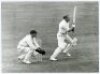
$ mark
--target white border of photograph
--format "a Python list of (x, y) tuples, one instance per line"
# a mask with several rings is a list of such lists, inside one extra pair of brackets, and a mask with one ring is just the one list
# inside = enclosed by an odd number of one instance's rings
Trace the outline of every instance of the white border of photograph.
[[(66, 1), (67, 2), (67, 1), (69, 2), (72, 1), (72, 2), (75, 1), (76, 2), (76, 1), (81, 1), (82, 2), (82, 1), (91, 2), (91, 1), (98, 1), (99, 2), (99, 14), (100, 14), (100, 1), (99, 0), (0, 0), (0, 72), (2, 74), (2, 42), (1, 42), (2, 40), (1, 40), (1, 27), (2, 27), (2, 24), (1, 24), (2, 21), (1, 21), (1, 2), (24, 2), (25, 1), (26, 2), (27, 1), (27, 2), (36, 1), (36, 2), (39, 2), (39, 1), (46, 1), (46, 2), (51, 2), (52, 1), (52, 2), (62, 2), (62, 1)], [(99, 74), (99, 72), (96, 73), (63, 73), (63, 74)], [(21, 74), (44, 74), (44, 73), (21, 73)], [(99, 36), (99, 42), (100, 42), (100, 36)], [(45, 74), (51, 74), (51, 73), (45, 73)], [(52, 74), (58, 74), (58, 73), (52, 73)], [(100, 35), (100, 30), (99, 30), (99, 35)], [(100, 60), (100, 55), (99, 55), (99, 60)], [(19, 74), (19, 73), (14, 73), (14, 74)], [(100, 24), (99, 24), (99, 28), (100, 28)], [(100, 47), (100, 44), (99, 44), (99, 47)], [(99, 67), (100, 67), (100, 64), (99, 64)], [(8, 73), (5, 73), (5, 74), (8, 74)], [(62, 74), (62, 73), (59, 73), (59, 74)], [(100, 15), (99, 18), (100, 18)], [(99, 19), (100, 22), (100, 19)], [(100, 51), (99, 51), (100, 54)], [(99, 69), (100, 72), (100, 69)], [(100, 62), (99, 63), (100, 63)]]

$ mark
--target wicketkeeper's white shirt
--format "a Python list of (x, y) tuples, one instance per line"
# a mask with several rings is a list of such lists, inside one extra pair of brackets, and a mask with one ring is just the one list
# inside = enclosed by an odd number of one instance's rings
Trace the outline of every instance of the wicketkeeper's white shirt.
[(39, 47), (40, 47), (38, 43), (37, 42), (36, 38), (32, 38), (30, 34), (28, 35), (26, 35), (19, 43), (17, 48), (20, 46), (29, 47), (33, 49), (35, 49)]
[(68, 23), (64, 20), (62, 20), (59, 24), (59, 29), (58, 33), (64, 33), (69, 30), (69, 23)]

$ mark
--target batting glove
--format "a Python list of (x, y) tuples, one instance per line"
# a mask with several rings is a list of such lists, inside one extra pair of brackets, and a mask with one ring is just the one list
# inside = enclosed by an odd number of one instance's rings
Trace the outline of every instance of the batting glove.
[(72, 24), (72, 27), (75, 27), (75, 24)]

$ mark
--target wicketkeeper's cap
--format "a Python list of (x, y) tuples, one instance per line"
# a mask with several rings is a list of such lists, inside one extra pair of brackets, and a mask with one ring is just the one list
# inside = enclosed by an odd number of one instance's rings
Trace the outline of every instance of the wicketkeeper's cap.
[(37, 31), (36, 30), (32, 30), (31, 29), (30, 34), (37, 34)]

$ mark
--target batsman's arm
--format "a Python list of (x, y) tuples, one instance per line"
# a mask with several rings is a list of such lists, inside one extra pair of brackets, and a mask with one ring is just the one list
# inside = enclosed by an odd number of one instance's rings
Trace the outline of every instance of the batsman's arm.
[(68, 31), (68, 32), (72, 32), (70, 31), (74, 32), (74, 28), (76, 27), (71, 27)]
[(75, 24), (73, 22), (72, 26), (73, 30), (72, 28), (72, 32), (76, 31), (75, 30)]
[(70, 28), (67, 29), (69, 30), (66, 30), (66, 33), (73, 31), (74, 31), (75, 26), (74, 25)]

